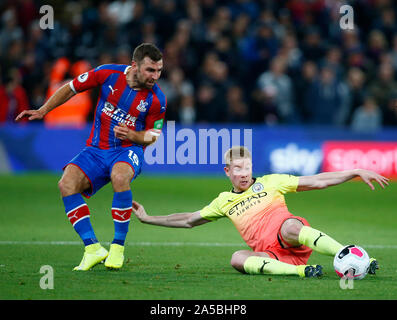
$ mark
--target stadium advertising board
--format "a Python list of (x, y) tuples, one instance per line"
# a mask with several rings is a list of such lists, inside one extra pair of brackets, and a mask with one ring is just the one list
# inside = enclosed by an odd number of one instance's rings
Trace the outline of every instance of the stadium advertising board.
[[(270, 127), (259, 125), (249, 127), (241, 126), (199, 126), (183, 127), (170, 121), (164, 127), (158, 141), (154, 145), (147, 147), (142, 171), (147, 174), (223, 174), (224, 161), (223, 154), (230, 146), (244, 144), (252, 153), (254, 175), (260, 175), (270, 173), (285, 173), (297, 175), (311, 175), (324, 171), (346, 170), (359, 167), (372, 170), (389, 177), (397, 178), (397, 131), (385, 131), (377, 138), (382, 141), (363, 141), (347, 131), (297, 127)], [(68, 128), (48, 128), (39, 124), (25, 126), (0, 126), (0, 172), (50, 171), (60, 173), (64, 165), (84, 147), (90, 132), (90, 126), (78, 129)]]
[(371, 170), (388, 177), (397, 178), (397, 142), (376, 142), (354, 141), (326, 141), (323, 145), (323, 149), (324, 159), (322, 167), (322, 171), (333, 171), (346, 170), (360, 168)]
[(275, 141), (264, 146), (263, 160), (260, 162), (266, 162), (263, 164), (264, 172), (279, 173), (287, 173), (297, 175), (312, 175), (318, 173), (321, 168), (323, 158), (323, 154), (320, 142), (300, 141)]

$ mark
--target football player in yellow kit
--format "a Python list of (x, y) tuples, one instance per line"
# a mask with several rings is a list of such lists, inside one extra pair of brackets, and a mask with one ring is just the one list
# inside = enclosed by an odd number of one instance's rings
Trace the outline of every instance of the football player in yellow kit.
[[(303, 218), (290, 213), (285, 202), (284, 195), (289, 192), (295, 192), (326, 188), (359, 177), (373, 189), (372, 181), (376, 181), (383, 189), (388, 183), (388, 179), (372, 171), (358, 169), (336, 172), (329, 172), (308, 176), (296, 176), (285, 174), (271, 174), (256, 178), (252, 176), (252, 160), (250, 152), (244, 147), (234, 147), (225, 152), (225, 172), (233, 186), (232, 190), (223, 192), (208, 205), (196, 212), (178, 213), (162, 216), (151, 216), (147, 215), (143, 206), (134, 200), (132, 210), (141, 222), (161, 226), (170, 227), (191, 228), (227, 216), (233, 223), (246, 243), (252, 250), (239, 250), (232, 255), (231, 264), (235, 269), (243, 273), (254, 274), (266, 274), (297, 275), (301, 277), (317, 277), (322, 275), (322, 267), (318, 265), (306, 265), (313, 250), (322, 254), (333, 256), (344, 246), (325, 233), (310, 227), (308, 222)], [(371, 259), (369, 273), (374, 274), (379, 265), (375, 259)]]

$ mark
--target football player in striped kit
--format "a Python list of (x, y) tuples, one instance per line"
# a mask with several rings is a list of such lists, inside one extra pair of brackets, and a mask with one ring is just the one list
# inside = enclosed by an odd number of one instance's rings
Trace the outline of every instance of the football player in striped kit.
[[(58, 184), (68, 218), (85, 245), (85, 252), (81, 262), (74, 270), (89, 270), (97, 264), (104, 261), (106, 268), (121, 269), (124, 259), (124, 244), (129, 227), (129, 223), (132, 210), (132, 192), (129, 184), (140, 174), (145, 147), (155, 142), (162, 129), (166, 108), (166, 98), (157, 83), (163, 68), (162, 52), (154, 44), (144, 43), (134, 49), (131, 65), (106, 64), (100, 66), (80, 75), (57, 90), (39, 110), (27, 110), (17, 115), (16, 122), (26, 117), (30, 120), (42, 119), (47, 113), (72, 98), (75, 94), (100, 86), (100, 91), (90, 135), (85, 148), (68, 163)], [(112, 185), (114, 194), (111, 212), (114, 222), (115, 234), (108, 252), (98, 241), (90, 221), (90, 211), (82, 195), (89, 198), (110, 181)]]

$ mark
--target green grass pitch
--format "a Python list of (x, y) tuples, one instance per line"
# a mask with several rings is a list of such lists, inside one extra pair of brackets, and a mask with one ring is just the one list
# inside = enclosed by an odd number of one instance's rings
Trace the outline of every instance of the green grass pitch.
[[(185, 299), (256, 300), (279, 299), (397, 299), (397, 222), (395, 204), (397, 184), (393, 182), (385, 191), (378, 187), (373, 192), (363, 183), (354, 181), (323, 190), (286, 195), (288, 207), (293, 214), (304, 216), (312, 226), (325, 232), (344, 244), (354, 243), (365, 247), (369, 254), (379, 260), (381, 268), (374, 277), (369, 275), (363, 280), (354, 282), (353, 289), (341, 289), (338, 278), (332, 267), (332, 258), (313, 253), (309, 262), (323, 264), (325, 273), (321, 279), (303, 279), (293, 276), (251, 276), (238, 273), (229, 264), (233, 252), (246, 247), (235, 228), (227, 218), (191, 229), (177, 229), (143, 225), (133, 216), (127, 240), (125, 265), (118, 271), (107, 271), (103, 265), (99, 265), (89, 272), (72, 272), (72, 268), (79, 263), (83, 252), (83, 246), (66, 217), (57, 187), (58, 175), (44, 174), (0, 175), (0, 299), (133, 299), (154, 300)], [(231, 187), (225, 177), (179, 177), (142, 175), (132, 184), (134, 199), (144, 204), (149, 214), (165, 214), (198, 210), (210, 202), (220, 192)], [(107, 247), (113, 236), (113, 223), (110, 212), (112, 197), (112, 190), (109, 184), (87, 202), (91, 211), (92, 222), (98, 239)], [(45, 265), (52, 266), (54, 273), (54, 288), (45, 290), (40, 288), (40, 268)]]

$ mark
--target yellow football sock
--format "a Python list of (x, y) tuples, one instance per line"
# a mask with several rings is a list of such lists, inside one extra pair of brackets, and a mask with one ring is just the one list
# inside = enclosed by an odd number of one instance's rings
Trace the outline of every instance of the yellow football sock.
[(315, 251), (322, 254), (333, 256), (344, 246), (338, 242), (324, 233), (320, 231), (313, 228), (307, 226), (303, 226), (299, 234), (299, 243), (311, 248)]
[(251, 256), (246, 259), (244, 265), (244, 269), (246, 273), (251, 274), (265, 274), (286, 275), (299, 275), (298, 271), (297, 266), (290, 264), (285, 263), (272, 258), (256, 256)]

